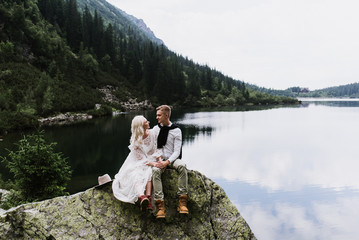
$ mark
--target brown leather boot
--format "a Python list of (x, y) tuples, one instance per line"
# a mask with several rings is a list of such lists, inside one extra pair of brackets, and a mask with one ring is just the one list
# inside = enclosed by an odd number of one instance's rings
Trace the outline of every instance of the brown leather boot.
[(187, 207), (187, 202), (188, 198), (186, 194), (182, 194), (184, 195), (179, 196), (179, 202), (178, 209), (176, 209), (180, 212), (178, 213), (188, 214), (189, 212), (188, 208)]
[(157, 215), (156, 213), (156, 218), (165, 218), (166, 216), (165, 206), (164, 201), (160, 200), (157, 200), (155, 201), (156, 207), (158, 210)]

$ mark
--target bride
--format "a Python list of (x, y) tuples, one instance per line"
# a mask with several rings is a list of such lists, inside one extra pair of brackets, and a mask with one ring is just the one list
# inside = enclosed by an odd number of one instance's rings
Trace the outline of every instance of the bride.
[(152, 184), (151, 180), (152, 176), (152, 167), (157, 159), (159, 160), (162, 152), (157, 149), (157, 137), (154, 131), (149, 129), (149, 122), (144, 116), (137, 116), (132, 120), (131, 129), (131, 135), (129, 148), (130, 152), (119, 171), (115, 176), (112, 187), (114, 196), (121, 201), (134, 204), (139, 198), (141, 209), (148, 209), (152, 210), (153, 208), (151, 204), (151, 192)]

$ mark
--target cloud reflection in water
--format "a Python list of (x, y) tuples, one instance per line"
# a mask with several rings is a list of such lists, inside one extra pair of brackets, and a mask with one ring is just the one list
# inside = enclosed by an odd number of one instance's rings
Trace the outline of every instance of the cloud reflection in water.
[[(235, 112), (204, 112), (187, 114), (178, 122), (184, 126), (211, 127), (211, 135), (202, 134), (195, 136), (194, 140), (184, 144), (184, 159), (190, 169), (198, 170), (216, 181), (222, 186), (248, 222), (259, 239), (352, 239), (359, 234), (359, 181), (356, 139), (359, 134), (359, 108), (342, 108), (315, 104), (304, 108), (282, 108), (263, 111)], [(244, 194), (246, 199), (239, 196)], [(234, 185), (226, 184), (230, 182)]]

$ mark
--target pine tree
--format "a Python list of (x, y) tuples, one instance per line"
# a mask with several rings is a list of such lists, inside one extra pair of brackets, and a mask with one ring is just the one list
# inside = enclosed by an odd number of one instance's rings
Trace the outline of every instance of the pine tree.
[(86, 4), (82, 17), (83, 28), (82, 26), (83, 31), (82, 33), (83, 35), (82, 40), (83, 38), (84, 48), (91, 48), (93, 45), (92, 39), (93, 35), (93, 18), (87, 6)]
[(77, 52), (78, 52), (80, 47), (80, 43), (82, 39), (82, 25), (81, 18), (80, 14), (77, 9), (77, 1), (75, 0), (68, 0), (66, 4), (66, 23), (65, 21), (66, 29), (66, 35), (69, 46)]

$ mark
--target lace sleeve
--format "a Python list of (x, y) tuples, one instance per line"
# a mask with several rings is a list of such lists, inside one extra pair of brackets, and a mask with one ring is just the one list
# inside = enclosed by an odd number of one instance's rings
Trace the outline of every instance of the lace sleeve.
[(136, 147), (134, 150), (135, 155), (138, 160), (141, 160), (143, 157), (143, 153), (139, 147)]
[(152, 155), (151, 156), (156, 159), (157, 159), (157, 158), (162, 156), (162, 149), (156, 149)]
[(131, 144), (129, 147), (130, 151), (135, 155), (136, 159), (140, 160), (143, 159), (144, 155), (143, 151), (141, 147), (137, 145)]

